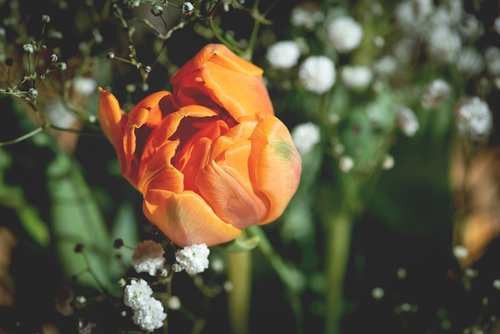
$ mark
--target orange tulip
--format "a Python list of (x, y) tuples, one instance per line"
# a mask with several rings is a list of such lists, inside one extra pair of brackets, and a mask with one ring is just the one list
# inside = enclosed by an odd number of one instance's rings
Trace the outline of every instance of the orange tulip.
[(200, 243), (212, 245), (229, 241), (237, 237), (242, 229), (254, 224), (263, 224), (273, 221), (281, 215), (297, 188), (300, 179), (301, 161), (287, 128), (274, 115), (271, 102), (262, 80), (262, 70), (237, 56), (222, 45), (211, 44), (205, 47), (172, 78), (173, 94), (165, 91), (152, 94), (138, 104), (128, 114), (122, 111), (116, 98), (108, 92), (101, 89), (99, 107), (99, 119), (104, 132), (115, 147), (123, 174), (144, 197), (143, 210), (147, 218), (161, 230), (177, 245), (182, 246)]

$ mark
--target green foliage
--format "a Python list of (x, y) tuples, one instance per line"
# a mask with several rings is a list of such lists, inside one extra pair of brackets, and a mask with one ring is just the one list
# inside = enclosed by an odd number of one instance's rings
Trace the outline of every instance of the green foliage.
[[(118, 285), (111, 280), (110, 274), (111, 248), (112, 243), (103, 218), (87, 184), (75, 162), (61, 152), (50, 165), (47, 172), (47, 178), (49, 193), (51, 199), (52, 227), (55, 239), (55, 246), (63, 271), (68, 278), (77, 275), (80, 283), (93, 288), (100, 288), (99, 284), (111, 291), (116, 291)], [(75, 247), (81, 243), (84, 247), (81, 253), (75, 252)], [(95, 276), (94, 278), (89, 272), (81, 273), (89, 266)], [(87, 256), (88, 263), (84, 260)]]

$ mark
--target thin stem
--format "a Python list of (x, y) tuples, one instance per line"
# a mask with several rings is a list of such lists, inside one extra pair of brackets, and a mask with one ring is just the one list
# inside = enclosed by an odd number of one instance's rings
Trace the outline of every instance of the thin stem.
[[(259, 29), (260, 25), (260, 21), (255, 19), (254, 23), (247, 47), (243, 54), (244, 58), (250, 61), (252, 60), (253, 51), (255, 43), (256, 42)], [(259, 0), (255, 0), (252, 11), (255, 16), (258, 11)]]
[(344, 303), (343, 296), (344, 281), (348, 262), (353, 222), (351, 215), (347, 212), (341, 212), (331, 216), (329, 220), (327, 259), (327, 269), (326, 273), (327, 277), (328, 287), (326, 295), (326, 317), (325, 334), (341, 334), (341, 323)]
[(0, 147), (3, 147), (16, 144), (26, 140), (30, 138), (43, 131), (43, 127), (39, 127), (19, 137), (8, 141), (2, 142), (0, 142)]
[(95, 281), (96, 285), (100, 291), (103, 295), (106, 295), (106, 290), (95, 273), (92, 269), (89, 259), (85, 251), (83, 250), (81, 254), (82, 254), (83, 257), (89, 273)]
[(224, 37), (220, 34), (219, 29), (215, 23), (212, 17), (209, 17), (208, 20), (209, 20), (211, 29), (217, 39), (228, 47), (237, 54), (242, 55), (242, 51), (236, 47), (235, 48), (234, 43), (233, 43)]

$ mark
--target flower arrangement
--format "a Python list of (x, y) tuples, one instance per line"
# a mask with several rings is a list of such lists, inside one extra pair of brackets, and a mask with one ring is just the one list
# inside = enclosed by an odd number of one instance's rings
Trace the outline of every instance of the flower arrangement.
[(361, 333), (366, 331), (404, 333), (495, 333), (500, 327), (500, 268), (500, 192), (497, 109), (500, 86), (500, 6), (493, 1), (429, 0), (373, 1), (318, 1), (201, 0), (187, 1), (139, 0), (38, 1), (0, 1), (0, 333), (265, 333), (275, 331), (275, 323), (286, 333)]

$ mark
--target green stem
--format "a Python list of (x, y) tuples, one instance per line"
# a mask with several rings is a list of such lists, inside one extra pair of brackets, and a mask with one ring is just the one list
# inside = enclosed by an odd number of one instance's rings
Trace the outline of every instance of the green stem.
[(349, 256), (350, 245), (353, 223), (352, 216), (347, 212), (341, 212), (331, 216), (329, 223), (327, 257), (327, 277), (328, 287), (326, 295), (326, 317), (325, 334), (341, 334), (341, 324), (344, 302), (343, 298), (344, 282)]
[[(255, 43), (256, 42), (260, 24), (259, 20), (255, 20), (254, 23), (247, 47), (243, 54), (243, 58), (244, 58), (249, 61), (253, 60), (252, 59), (253, 51)], [(255, 0), (252, 10), (253, 14), (259, 13), (258, 12), (258, 10), (259, 0)]]
[(229, 307), (230, 325), (234, 334), (247, 334), (248, 330), (250, 303), (251, 281), (251, 253), (248, 251), (242, 251), (240, 252), (230, 252), (227, 254), (229, 266), (229, 279), (233, 285), (233, 289), (229, 294)]
[(0, 142), (0, 147), (8, 146), (11, 145), (19, 143), (30, 138), (43, 131), (43, 127), (39, 127), (23, 135), (12, 140), (7, 141), (3, 142)]

